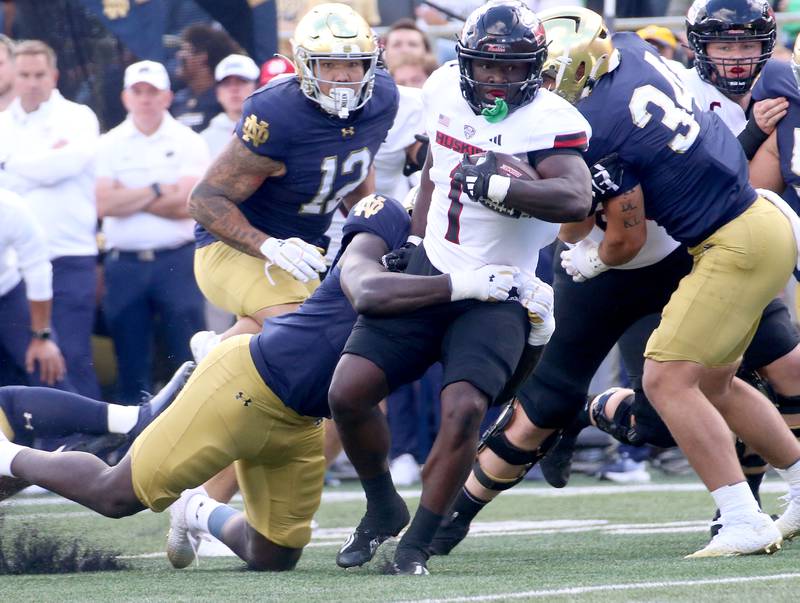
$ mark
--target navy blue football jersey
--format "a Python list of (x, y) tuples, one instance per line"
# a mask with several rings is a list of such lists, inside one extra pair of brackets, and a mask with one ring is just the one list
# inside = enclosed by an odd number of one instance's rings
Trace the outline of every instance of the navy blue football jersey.
[[(252, 152), (285, 163), (287, 173), (281, 178), (268, 178), (239, 208), (253, 226), (276, 238), (298, 237), (312, 244), (327, 248), (327, 241), (324, 234), (341, 199), (356, 188), (365, 179), (377, 151), (393, 122), (397, 111), (399, 94), (391, 77), (384, 70), (377, 70), (372, 97), (363, 108), (342, 119), (325, 112), (303, 95), (297, 77), (277, 78), (251, 95), (244, 104), (242, 117), (236, 127), (235, 134)], [(198, 224), (195, 231), (198, 246), (210, 244), (217, 239)]]
[(798, 193), (800, 186), (800, 171), (797, 167), (800, 160), (800, 137), (796, 133), (800, 127), (800, 90), (796, 79), (789, 63), (770, 59), (765, 66), (760, 77), (752, 91), (752, 98), (757, 101), (768, 98), (785, 97), (789, 102), (789, 107), (786, 115), (777, 125), (777, 140), (781, 174), (786, 187), (782, 196), (793, 209), (800, 214), (800, 197)]
[(748, 182), (748, 162), (736, 138), (716, 114), (699, 111), (691, 94), (650, 45), (633, 33), (622, 33), (613, 35), (613, 41), (620, 54), (620, 64), (600, 80), (589, 96), (578, 103), (577, 107), (592, 126), (592, 137), (585, 157), (589, 165), (615, 151), (625, 163), (624, 191), (641, 184), (644, 195), (646, 216), (665, 228), (674, 239), (690, 246), (698, 244), (719, 228), (745, 211), (755, 200), (756, 194)]
[[(261, 333), (251, 339), (250, 348), (255, 365), (267, 385), (286, 405), (302, 415), (318, 417), (329, 417), (328, 390), (335, 367), (358, 315), (340, 288), (340, 267), (336, 264), (323, 282), (296, 312), (266, 320)], [(388, 249), (396, 249), (406, 241), (410, 227), (410, 218), (401, 204), (394, 200), (378, 196), (366, 198), (353, 207), (343, 227), (342, 251), (357, 233), (366, 232), (379, 236), (384, 240)]]

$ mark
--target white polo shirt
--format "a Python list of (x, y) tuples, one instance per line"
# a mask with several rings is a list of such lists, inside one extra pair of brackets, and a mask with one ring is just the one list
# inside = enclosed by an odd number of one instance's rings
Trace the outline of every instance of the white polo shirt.
[(43, 301), (52, 299), (52, 267), (49, 259), (44, 233), (38, 221), (23, 199), (18, 195), (9, 191), (0, 190), (0, 297), (5, 295), (18, 285), (22, 277), (25, 281), (28, 300)]
[(393, 124), (388, 132), (385, 140), (379, 148), (374, 160), (377, 193), (401, 201), (410, 189), (412, 185), (408, 177), (403, 176), (402, 171), (406, 161), (406, 148), (416, 142), (414, 134), (425, 134), (425, 125), (422, 98), (422, 90), (404, 86), (398, 86), (399, 96), (399, 102), (398, 111)]
[[(174, 184), (184, 176), (202, 176), (209, 162), (208, 147), (200, 135), (178, 122), (165, 111), (163, 120), (157, 131), (148, 136), (135, 127), (130, 115), (124, 122), (101, 137), (99, 146), (96, 174), (98, 178), (111, 178), (126, 187), (137, 188), (154, 184)], [(192, 219), (170, 219), (142, 211), (124, 217), (108, 217), (103, 219), (103, 229), (109, 248), (127, 251), (174, 248), (194, 240)]]
[(237, 122), (233, 120), (223, 112), (211, 119), (208, 127), (200, 133), (207, 144), (212, 158), (217, 157), (225, 146), (228, 144), (233, 137), (235, 128)]
[(55, 89), (49, 99), (35, 111), (28, 113), (22, 109), (19, 99), (15, 99), (6, 111), (0, 113), (0, 161), (4, 162), (0, 175), (0, 187), (20, 194), (39, 221), (46, 235), (50, 258), (66, 256), (95, 255), (97, 251), (95, 234), (97, 218), (94, 190), (94, 160), (99, 130), (97, 118), (90, 108), (64, 99)]

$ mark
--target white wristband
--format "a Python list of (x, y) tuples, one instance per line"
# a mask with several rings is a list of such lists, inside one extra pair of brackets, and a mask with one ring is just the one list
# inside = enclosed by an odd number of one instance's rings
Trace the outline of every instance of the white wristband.
[(470, 271), (459, 271), (449, 273), (451, 285), (451, 301), (457, 301), (476, 297), (474, 277), (474, 273)]
[(489, 181), (487, 193), (488, 198), (497, 203), (501, 203), (504, 201), (509, 189), (511, 180), (509, 177), (496, 175), (491, 175)]
[(423, 239), (421, 237), (414, 235), (409, 235), (407, 239), (407, 242), (412, 244), (416, 246), (419, 246)]

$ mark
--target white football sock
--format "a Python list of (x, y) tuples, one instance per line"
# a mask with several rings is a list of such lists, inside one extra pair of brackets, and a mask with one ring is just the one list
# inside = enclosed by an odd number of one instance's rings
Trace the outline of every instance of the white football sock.
[(785, 469), (776, 469), (776, 472), (786, 481), (789, 486), (789, 493), (791, 498), (796, 498), (800, 497), (800, 459), (797, 462)]
[(723, 521), (730, 519), (732, 517), (738, 517), (756, 514), (761, 511), (746, 481), (743, 481), (732, 485), (723, 486), (711, 492), (711, 494), (714, 499), (721, 514)]
[(0, 430), (0, 476), (16, 477), (11, 470), (11, 464), (18, 453), (26, 448), (26, 447), (15, 444), (9, 441)]
[(203, 494), (198, 493), (190, 497), (186, 507), (186, 519), (188, 527), (192, 530), (199, 530), (209, 534), (208, 520), (210, 515), (215, 509), (223, 504)]
[(108, 429), (109, 433), (125, 434), (129, 432), (137, 423), (139, 415), (139, 406), (126, 406), (114, 404), (108, 404), (107, 409), (107, 417)]

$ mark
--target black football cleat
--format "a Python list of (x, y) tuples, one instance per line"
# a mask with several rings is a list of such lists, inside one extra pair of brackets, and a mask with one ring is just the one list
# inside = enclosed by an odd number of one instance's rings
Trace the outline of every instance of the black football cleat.
[(429, 554), (440, 556), (447, 555), (467, 536), (470, 526), (469, 522), (460, 521), (457, 514), (455, 517), (449, 516), (444, 519), (437, 530), (428, 548)]
[(379, 546), (387, 540), (398, 535), (403, 528), (408, 524), (410, 517), (407, 508), (403, 504), (402, 511), (395, 519), (388, 521), (376, 520), (365, 516), (355, 530), (348, 538), (337, 553), (336, 564), (343, 568), (347, 568), (360, 566), (372, 560)]
[(145, 394), (145, 399), (140, 405), (139, 416), (136, 425), (127, 433), (132, 442), (149, 424), (171, 405), (183, 388), (196, 367), (195, 362), (187, 361), (182, 364), (160, 391), (153, 395)]
[(414, 548), (398, 547), (395, 555), (395, 559), (389, 567), (388, 573), (392, 575), (429, 575), (429, 571), (427, 567), (428, 556), (421, 550)]
[(543, 475), (548, 484), (555, 488), (564, 488), (568, 483), (571, 473), (572, 459), (574, 454), (577, 437), (578, 434), (564, 433), (555, 445), (542, 459), (539, 463), (540, 468)]

